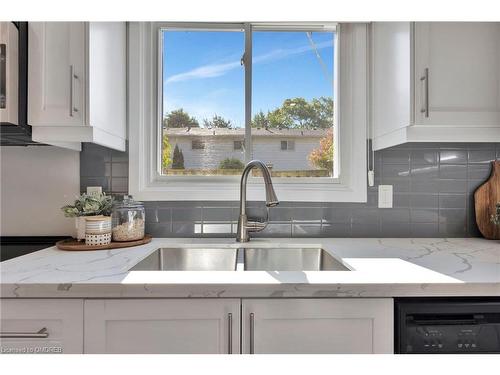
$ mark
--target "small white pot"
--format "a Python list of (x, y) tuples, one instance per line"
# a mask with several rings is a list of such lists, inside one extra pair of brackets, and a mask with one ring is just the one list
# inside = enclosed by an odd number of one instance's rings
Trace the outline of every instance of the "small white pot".
[(76, 236), (77, 240), (80, 241), (85, 240), (86, 228), (86, 217), (82, 216), (81, 217), (77, 217), (75, 218)]

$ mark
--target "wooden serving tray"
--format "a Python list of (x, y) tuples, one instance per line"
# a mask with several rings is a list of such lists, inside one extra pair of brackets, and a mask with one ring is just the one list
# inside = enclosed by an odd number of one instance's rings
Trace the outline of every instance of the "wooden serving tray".
[(61, 250), (72, 251), (84, 251), (101, 250), (123, 248), (136, 246), (146, 244), (152, 241), (152, 235), (145, 235), (144, 239), (134, 241), (114, 242), (109, 243), (111, 244), (105, 245), (91, 246), (85, 245), (85, 241), (78, 241), (75, 239), (67, 239), (56, 242), (56, 247)]

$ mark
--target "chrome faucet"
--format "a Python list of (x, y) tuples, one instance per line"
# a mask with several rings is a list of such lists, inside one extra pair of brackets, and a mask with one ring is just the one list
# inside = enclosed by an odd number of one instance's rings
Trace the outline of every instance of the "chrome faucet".
[[(262, 161), (256, 160), (251, 160), (246, 166), (242, 174), (240, 188), (240, 211), (238, 223), (236, 241), (241, 242), (248, 242), (250, 239), (249, 232), (255, 232), (263, 230), (268, 225), (268, 211), (269, 207), (273, 207), (279, 204), (279, 202), (273, 187), (270, 173), (268, 168)], [(246, 213), (246, 189), (248, 176), (254, 167), (258, 167), (262, 172), (265, 184), (267, 216), (264, 222), (248, 220)]]

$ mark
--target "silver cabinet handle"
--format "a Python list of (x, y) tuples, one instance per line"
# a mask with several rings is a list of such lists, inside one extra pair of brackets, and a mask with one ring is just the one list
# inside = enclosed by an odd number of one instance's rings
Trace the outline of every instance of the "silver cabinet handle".
[(49, 332), (48, 334), (47, 328), (44, 327), (37, 332), (0, 332), (0, 338), (48, 338), (49, 336)]
[(254, 329), (255, 331), (254, 322), (254, 313), (250, 313), (250, 354), (254, 354)]
[(420, 79), (420, 81), (423, 81), (424, 85), (424, 106), (421, 110), (421, 113), (425, 113), (424, 114), (427, 119), (429, 116), (429, 69), (425, 67), (424, 74)]
[(70, 93), (69, 114), (72, 118), (73, 116), (73, 82), (74, 70), (73, 65), (70, 65)]
[(70, 111), (69, 113), (72, 118), (74, 113), (74, 112), (78, 112), (78, 110), (74, 105), (74, 80), (79, 78), (78, 75), (74, 74), (74, 69), (73, 65), (70, 65)]
[(228, 354), (232, 354), (232, 313), (228, 313)]

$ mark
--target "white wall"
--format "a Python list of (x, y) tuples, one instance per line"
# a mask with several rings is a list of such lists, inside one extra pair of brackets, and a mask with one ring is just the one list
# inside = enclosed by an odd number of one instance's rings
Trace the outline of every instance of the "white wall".
[[(253, 144), (253, 158), (254, 158), (273, 165), (273, 169), (278, 171), (295, 170), (302, 170), (315, 169), (309, 162), (308, 157), (312, 150), (319, 147), (321, 138), (302, 137), (298, 138), (289, 138), (285, 137), (281, 138), (267, 138), (259, 137)], [(281, 140), (293, 140), (295, 143), (295, 148), (292, 150), (281, 151)]]
[(71, 235), (74, 231), (74, 221), (63, 216), (60, 207), (73, 201), (80, 191), (79, 162), (79, 153), (59, 148), (46, 146), (22, 147), (0, 147), (0, 167), (1, 171), (0, 200), (1, 217), (0, 222), (0, 236), (36, 236)]

